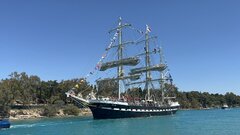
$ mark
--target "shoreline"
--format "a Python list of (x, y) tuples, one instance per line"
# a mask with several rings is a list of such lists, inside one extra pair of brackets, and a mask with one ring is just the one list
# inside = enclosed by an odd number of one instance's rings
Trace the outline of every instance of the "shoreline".
[(78, 115), (72, 115), (64, 114), (62, 109), (59, 109), (56, 115), (57, 116), (50, 116), (52, 117), (44, 116), (43, 113), (43, 108), (36, 108), (38, 109), (34, 108), (36, 109), (11, 109), (10, 112), (10, 117), (8, 118), (10, 121), (27, 120), (34, 119), (51, 118), (62, 118), (73, 117), (86, 116), (90, 116), (92, 115), (90, 109), (86, 108), (79, 109), (79, 111)]
[[(67, 118), (71, 117), (88, 116), (92, 116), (92, 114), (89, 108), (82, 108), (78, 110), (80, 111), (78, 115), (72, 115), (64, 114), (62, 110), (58, 110), (58, 112), (56, 116), (49, 117), (47, 116), (43, 116), (42, 113), (42, 108), (37, 108), (39, 109), (13, 109), (10, 111), (10, 115), (9, 120), (11, 121), (28, 120), (36, 119), (51, 118)], [(188, 109), (179, 109), (179, 111), (183, 111), (196, 110), (207, 110), (218, 109), (222, 109), (220, 108), (201, 108), (195, 109), (197, 108), (192, 108)]]

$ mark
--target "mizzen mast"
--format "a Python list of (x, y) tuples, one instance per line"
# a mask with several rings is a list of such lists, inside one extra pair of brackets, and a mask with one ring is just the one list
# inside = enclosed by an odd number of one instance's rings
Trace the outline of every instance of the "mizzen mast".
[[(165, 82), (164, 72), (162, 71), (160, 71), (160, 83), (161, 97), (161, 101), (163, 105), (164, 103), (164, 80)], [(160, 59), (160, 64), (164, 64), (163, 61), (163, 54), (161, 46), (159, 49)]]

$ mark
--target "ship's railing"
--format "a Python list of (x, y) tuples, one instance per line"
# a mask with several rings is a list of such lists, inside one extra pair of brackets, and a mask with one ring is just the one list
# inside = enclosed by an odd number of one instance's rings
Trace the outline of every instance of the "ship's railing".
[(89, 100), (90, 103), (103, 103), (110, 104), (123, 105), (128, 105), (128, 103), (126, 102), (117, 101), (107, 100)]

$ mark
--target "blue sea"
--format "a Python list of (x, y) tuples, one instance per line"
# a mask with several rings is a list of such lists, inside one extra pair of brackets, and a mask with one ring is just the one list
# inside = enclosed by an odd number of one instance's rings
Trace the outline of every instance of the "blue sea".
[(193, 110), (179, 111), (174, 115), (143, 118), (114, 119), (104, 120), (93, 120), (92, 117), (83, 117), (61, 118), (51, 118), (32, 120), (12, 121), (12, 125), (10, 129), (0, 130), (0, 135), (240, 135), (240, 109), (230, 109), (228, 110), (215, 109), (211, 110)]

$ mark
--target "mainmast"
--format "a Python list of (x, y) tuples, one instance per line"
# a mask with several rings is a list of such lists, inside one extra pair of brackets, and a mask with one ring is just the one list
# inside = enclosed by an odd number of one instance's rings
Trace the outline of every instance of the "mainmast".
[(144, 47), (145, 51), (145, 58), (146, 74), (146, 79), (145, 88), (147, 91), (147, 100), (150, 100), (150, 96), (149, 83), (151, 80), (151, 72), (147, 69), (150, 67), (150, 63), (149, 48), (149, 31), (150, 33), (148, 25), (146, 25), (145, 41), (145, 49)]

